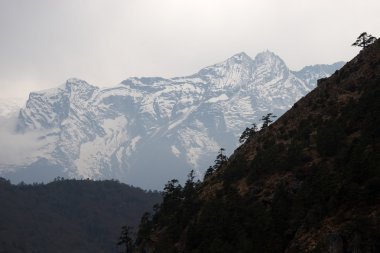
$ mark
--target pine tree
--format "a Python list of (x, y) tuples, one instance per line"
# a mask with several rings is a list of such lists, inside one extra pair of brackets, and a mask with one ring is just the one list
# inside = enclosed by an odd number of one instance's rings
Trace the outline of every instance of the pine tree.
[(188, 178), (183, 189), (183, 195), (185, 199), (187, 199), (193, 195), (195, 191), (195, 189), (199, 186), (200, 182), (199, 180), (195, 182), (195, 174), (194, 170), (191, 170), (187, 177)]
[(176, 179), (172, 179), (165, 185), (163, 194), (164, 200), (167, 199), (180, 199), (182, 194), (182, 187), (178, 180)]
[(276, 117), (278, 117), (272, 114), (273, 113), (269, 113), (265, 116), (262, 116), (263, 125), (262, 125), (261, 129), (263, 129), (269, 126), (273, 121), (272, 119)]
[(124, 253), (132, 253), (133, 251), (133, 241), (131, 237), (130, 236), (131, 227), (127, 226), (123, 226), (122, 229), (121, 235), (120, 235), (118, 244), (119, 246), (123, 246), (124, 244), (124, 250), (121, 252)]
[(362, 32), (364, 33), (360, 34), (356, 41), (351, 45), (353, 46), (357, 46), (365, 48), (369, 45), (373, 43), (376, 39), (375, 37), (371, 35), (366, 33), (367, 32)]
[(214, 170), (215, 169), (211, 166), (209, 166), (209, 167), (206, 171), (204, 176), (204, 180), (205, 180), (213, 174)]
[(213, 165), (214, 170), (219, 168), (228, 160), (227, 156), (223, 154), (224, 153), (222, 152), (226, 150), (224, 148), (220, 148), (220, 149), (216, 158), (214, 166)]
[(253, 136), (255, 135), (257, 131), (257, 127), (255, 123), (253, 123), (251, 128), (248, 128), (248, 127), (244, 130), (239, 139), (240, 144), (241, 143), (244, 143), (248, 138)]

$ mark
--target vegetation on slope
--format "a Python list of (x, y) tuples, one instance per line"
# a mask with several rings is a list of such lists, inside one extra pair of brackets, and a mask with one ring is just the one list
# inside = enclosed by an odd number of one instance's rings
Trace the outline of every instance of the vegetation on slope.
[(190, 177), (184, 187), (173, 181), (166, 185), (163, 203), (155, 208), (155, 212), (152, 216), (144, 215), (135, 245), (135, 252), (325, 252), (380, 252), (380, 246), (380, 41), (376, 41), (330, 78), (319, 81), (317, 88), (294, 105), (292, 109), (270, 126), (249, 137), (241, 147), (237, 149), (230, 159), (205, 179), (203, 183), (196, 182)]
[(148, 192), (112, 180), (104, 181), (78, 180), (70, 180), (58, 179), (51, 183), (28, 185), (24, 184), (12, 185), (7, 180), (0, 178), (0, 253), (7, 253), (36, 252), (40, 253), (47, 252), (72, 252), (117, 252), (117, 243), (121, 224), (128, 224), (132, 226), (137, 226), (141, 216), (145, 212), (151, 210), (152, 206), (161, 200), (160, 194), (156, 192)]

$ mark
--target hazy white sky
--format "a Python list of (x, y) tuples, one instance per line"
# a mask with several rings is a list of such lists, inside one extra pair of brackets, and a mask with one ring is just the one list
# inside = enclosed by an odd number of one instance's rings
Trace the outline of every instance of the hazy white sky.
[(365, 31), (377, 37), (380, 37), (380, 0), (202, 0), (0, 0), (0, 97), (25, 97), (32, 91), (58, 86), (71, 77), (81, 78), (94, 85), (101, 86), (115, 85), (130, 76), (158, 76), (169, 77), (193, 74), (203, 67), (222, 61), (236, 53), (243, 51), (253, 57), (259, 52), (268, 49), (279, 55), (291, 69), (297, 70), (306, 65), (350, 60), (360, 49), (350, 46), (361, 32)]

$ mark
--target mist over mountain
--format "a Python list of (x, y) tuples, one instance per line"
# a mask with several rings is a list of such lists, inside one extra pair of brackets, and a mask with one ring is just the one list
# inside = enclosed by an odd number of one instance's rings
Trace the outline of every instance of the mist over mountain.
[(18, 113), (19, 111), (25, 103), (24, 99), (20, 98), (0, 98), (0, 118), (5, 118), (13, 115)]
[(98, 88), (78, 79), (70, 79), (58, 88), (31, 93), (25, 107), (20, 110), (16, 125), (8, 137), (15, 140), (12, 144), (0, 142), (0, 148), (5, 150), (7, 146), (20, 151), (2, 156), (0, 162), (0, 174), (16, 182), (22, 181), (31, 182), (49, 181), (57, 176), (98, 179), (115, 178), (134, 185), (149, 189), (161, 189), (164, 183), (173, 177), (183, 180), (188, 172), (193, 168), (200, 177), (205, 170), (213, 161), (219, 148), (224, 147), (229, 154), (238, 144), (238, 139), (242, 131), (253, 122), (259, 122), (260, 117), (270, 112), (280, 116), (299, 99), (315, 88), (317, 79), (329, 76), (342, 66), (342, 62), (331, 65), (316, 65), (306, 67), (299, 71), (291, 71), (280, 57), (269, 51), (258, 54), (254, 59), (243, 53), (236, 54), (225, 61), (202, 69), (197, 73), (189, 76), (166, 79), (157, 77), (128, 78), (112, 88)]

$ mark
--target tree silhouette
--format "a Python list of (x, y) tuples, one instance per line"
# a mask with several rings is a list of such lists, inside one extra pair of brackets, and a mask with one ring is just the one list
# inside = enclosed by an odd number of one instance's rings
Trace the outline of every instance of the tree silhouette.
[(193, 195), (194, 192), (197, 187), (199, 186), (200, 182), (199, 180), (195, 181), (195, 171), (193, 170), (191, 170), (187, 177), (187, 179), (184, 187), (183, 188), (183, 192), (184, 198), (188, 198)]
[(180, 182), (176, 179), (173, 179), (166, 184), (165, 185), (163, 195), (164, 199), (172, 199), (176, 200), (181, 198), (182, 188), (181, 184), (178, 183)]
[(365, 48), (369, 45), (373, 43), (376, 39), (375, 37), (371, 35), (366, 33), (367, 32), (362, 32), (364, 33), (360, 34), (356, 41), (351, 45), (353, 46), (357, 46)]
[(278, 117), (272, 114), (273, 113), (268, 113), (266, 116), (262, 116), (263, 126), (262, 124), (261, 129), (263, 129), (269, 126), (273, 121), (272, 119), (276, 117)]
[(205, 180), (213, 174), (214, 170), (213, 166), (209, 166), (209, 167), (206, 171), (204, 176), (204, 180)]
[(217, 169), (221, 167), (224, 163), (225, 162), (228, 160), (227, 156), (223, 154), (223, 150), (224, 152), (225, 150), (224, 148), (220, 148), (220, 149), (216, 158), (215, 163), (213, 167), (215, 168), (213, 169)]
[(244, 130), (239, 139), (240, 144), (241, 143), (244, 143), (248, 138), (253, 136), (255, 135), (257, 131), (257, 127), (255, 123), (253, 123), (251, 128), (248, 128), (248, 127)]
[(124, 250), (121, 252), (124, 253), (132, 253), (133, 251), (133, 240), (130, 236), (131, 227), (127, 226), (123, 226), (122, 229), (122, 231), (119, 240), (118, 244), (119, 246), (123, 246), (124, 244)]

